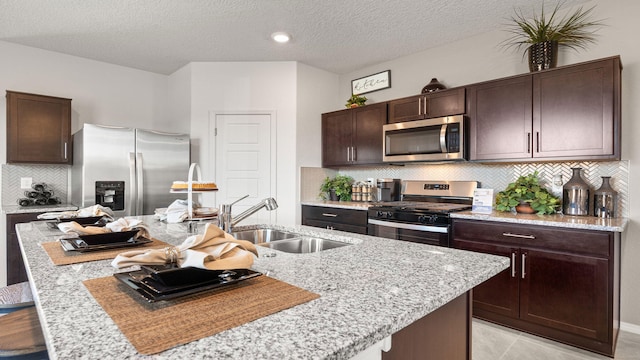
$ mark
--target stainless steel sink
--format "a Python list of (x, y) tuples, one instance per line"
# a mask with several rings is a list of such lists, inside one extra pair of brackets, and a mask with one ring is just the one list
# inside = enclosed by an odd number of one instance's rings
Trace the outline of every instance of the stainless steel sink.
[(312, 253), (344, 246), (352, 245), (348, 243), (327, 239), (310, 237), (298, 237), (298, 238), (282, 240), (260, 244), (260, 246), (268, 247), (272, 249), (290, 253)]
[(255, 244), (267, 243), (280, 240), (296, 238), (300, 236), (296, 234), (282, 231), (274, 229), (270, 229), (265, 229), (246, 230), (237, 232), (232, 232), (231, 235), (235, 238), (239, 240), (246, 240), (251, 242)]

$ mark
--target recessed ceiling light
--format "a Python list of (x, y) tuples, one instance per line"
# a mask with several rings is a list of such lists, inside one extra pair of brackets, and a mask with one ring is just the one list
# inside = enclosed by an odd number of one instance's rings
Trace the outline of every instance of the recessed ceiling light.
[(271, 35), (271, 36), (273, 40), (279, 43), (285, 43), (289, 42), (290, 38), (290, 35), (284, 32), (276, 32)]

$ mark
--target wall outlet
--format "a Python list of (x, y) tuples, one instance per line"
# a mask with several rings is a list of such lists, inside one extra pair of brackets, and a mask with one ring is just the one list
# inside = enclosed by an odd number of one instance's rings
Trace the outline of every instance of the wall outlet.
[(20, 188), (23, 189), (31, 189), (31, 187), (33, 180), (31, 177), (21, 177), (20, 180)]

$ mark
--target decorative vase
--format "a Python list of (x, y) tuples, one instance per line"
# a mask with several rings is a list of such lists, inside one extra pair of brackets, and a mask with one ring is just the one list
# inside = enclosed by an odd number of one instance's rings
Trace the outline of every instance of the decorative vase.
[(329, 199), (332, 201), (339, 201), (339, 199), (336, 193), (335, 189), (331, 189), (329, 192)]
[(521, 202), (520, 204), (515, 207), (515, 209), (517, 213), (528, 214), (532, 214), (536, 212), (536, 210), (531, 207), (530, 203), (525, 202)]
[(431, 82), (422, 88), (422, 93), (427, 93), (434, 92), (439, 90), (446, 89), (446, 87), (435, 78), (432, 78)]
[(610, 182), (610, 176), (602, 176), (602, 183), (601, 187), (594, 192), (594, 211), (593, 215), (597, 217), (606, 218), (611, 218), (615, 217), (615, 213), (617, 204), (617, 197), (618, 193), (611, 187)]
[(558, 45), (557, 41), (544, 41), (546, 42), (534, 43), (528, 49), (528, 55), (530, 72), (545, 70), (555, 68), (557, 64)]
[(582, 168), (576, 167), (578, 168), (572, 168), (573, 173), (572, 177), (563, 187), (563, 213), (566, 215), (579, 215), (581, 216), (589, 214), (589, 205), (590, 191), (589, 186), (582, 178), (580, 173)]

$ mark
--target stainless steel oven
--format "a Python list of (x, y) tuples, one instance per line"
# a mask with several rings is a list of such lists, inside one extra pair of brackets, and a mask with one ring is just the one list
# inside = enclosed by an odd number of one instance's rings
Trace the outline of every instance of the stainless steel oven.
[(448, 247), (450, 230), (450, 213), (470, 209), (473, 197), (473, 191), (478, 187), (478, 182), (472, 181), (402, 181), (402, 201), (381, 203), (368, 209), (368, 222), (367, 231), (369, 235), (405, 241)]

